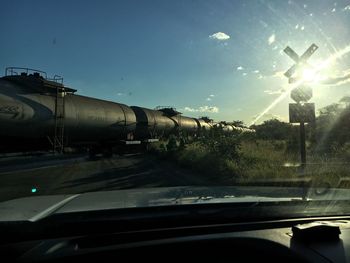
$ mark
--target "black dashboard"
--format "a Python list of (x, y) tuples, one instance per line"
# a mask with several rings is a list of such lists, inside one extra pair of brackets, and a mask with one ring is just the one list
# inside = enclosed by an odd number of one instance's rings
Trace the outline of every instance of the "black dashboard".
[[(134, 231), (120, 231), (116, 233), (110, 233), (69, 236), (57, 238), (29, 240), (21, 242), (15, 242), (4, 244), (0, 247), (2, 262), (14, 261), (21, 262), (56, 262), (99, 261), (138, 262), (142, 261), (165, 262), (177, 262), (181, 261), (190, 262), (250, 262), (254, 261), (277, 262), (347, 262), (350, 255), (350, 218), (340, 217), (336, 218), (304, 218), (289, 220), (267, 221), (227, 224), (219, 224), (195, 226), (187, 226), (167, 228), (154, 228)], [(299, 224), (305, 224), (316, 221), (320, 224), (336, 226), (340, 228), (339, 238), (327, 238), (327, 233), (322, 231), (316, 239), (306, 240), (293, 237), (292, 227)]]
[[(304, 193), (304, 188), (240, 188), (192, 188), (150, 189), (87, 193), (81, 195), (30, 197), (0, 203), (0, 262), (66, 262), (89, 261), (136, 262), (144, 261), (161, 262), (255, 262), (259, 261), (274, 262), (350, 262), (350, 199), (348, 190), (335, 190), (314, 198), (297, 197)], [(283, 192), (289, 198), (280, 198)]]

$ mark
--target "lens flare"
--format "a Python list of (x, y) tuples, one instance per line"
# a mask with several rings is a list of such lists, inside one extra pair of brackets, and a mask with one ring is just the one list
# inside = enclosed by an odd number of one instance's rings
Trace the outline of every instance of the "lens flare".
[[(273, 108), (290, 93), (290, 91), (297, 87), (306, 81), (302, 77), (300, 80), (292, 84), (288, 87), (284, 88), (285, 92), (283, 93), (275, 100), (261, 113), (252, 121), (250, 125), (254, 125), (257, 121), (267, 113)], [(319, 71), (328, 67), (338, 59), (350, 52), (350, 44), (343, 49), (338, 51), (320, 63), (313, 69), (314, 73), (315, 77)]]
[(302, 73), (302, 79), (306, 82), (314, 82), (316, 79), (316, 75), (317, 75), (315, 70), (311, 69), (304, 69)]

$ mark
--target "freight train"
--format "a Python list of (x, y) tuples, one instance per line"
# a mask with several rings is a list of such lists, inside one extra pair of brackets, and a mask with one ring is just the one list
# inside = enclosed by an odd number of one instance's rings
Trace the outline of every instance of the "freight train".
[(52, 79), (47, 78), (46, 72), (32, 69), (11, 67), (6, 69), (5, 76), (0, 78), (0, 152), (25, 151), (39, 149), (52, 149), (56, 151), (61, 151), (66, 147), (78, 147), (101, 148), (121, 144), (125, 145), (147, 143), (152, 142), (172, 134), (188, 136), (199, 136), (202, 130), (207, 130), (216, 125), (220, 125), (227, 133), (237, 129), (241, 132), (250, 132), (254, 131), (246, 128), (239, 128), (227, 123), (216, 124), (205, 118), (192, 118), (184, 116), (173, 108), (166, 107), (151, 109), (135, 106), (130, 107), (126, 105), (109, 101), (92, 98), (75, 94), (76, 90), (63, 85), (63, 79), (57, 75)]

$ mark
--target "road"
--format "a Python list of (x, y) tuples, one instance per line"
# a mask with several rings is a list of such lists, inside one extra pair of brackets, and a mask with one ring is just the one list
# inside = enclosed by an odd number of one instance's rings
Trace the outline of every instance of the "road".
[(187, 170), (181, 169), (171, 162), (160, 160), (154, 156), (145, 154), (134, 155), (118, 156), (107, 159), (89, 160), (83, 156), (73, 156), (70, 158), (41, 157), (16, 159), (0, 160), (0, 201), (8, 200), (21, 197), (39, 195), (66, 194), (72, 194), (85, 192), (133, 188), (156, 187), (184, 186), (189, 185), (196, 186), (209, 184), (204, 177)]

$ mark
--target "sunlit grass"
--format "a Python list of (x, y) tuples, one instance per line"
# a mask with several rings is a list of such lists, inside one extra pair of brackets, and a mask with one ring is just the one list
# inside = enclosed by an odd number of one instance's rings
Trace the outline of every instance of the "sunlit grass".
[(256, 141), (246, 141), (242, 142), (240, 150), (240, 157), (236, 160), (230, 160), (210, 153), (206, 147), (196, 142), (186, 145), (186, 147), (170, 154), (162, 149), (161, 144), (152, 146), (154, 152), (160, 153), (161, 156), (178, 163), (178, 165), (192, 170), (209, 179), (215, 184), (227, 185), (248, 183), (257, 181), (262, 182), (270, 180), (285, 180), (299, 178), (305, 178), (314, 179), (314, 181), (325, 181), (337, 188), (340, 179), (349, 176), (349, 166), (345, 164), (340, 160), (332, 158), (310, 153), (307, 157), (309, 162), (304, 171), (301, 171), (299, 164), (299, 156), (298, 152), (291, 153), (287, 148), (287, 143), (284, 141), (276, 141), (258, 140)]

